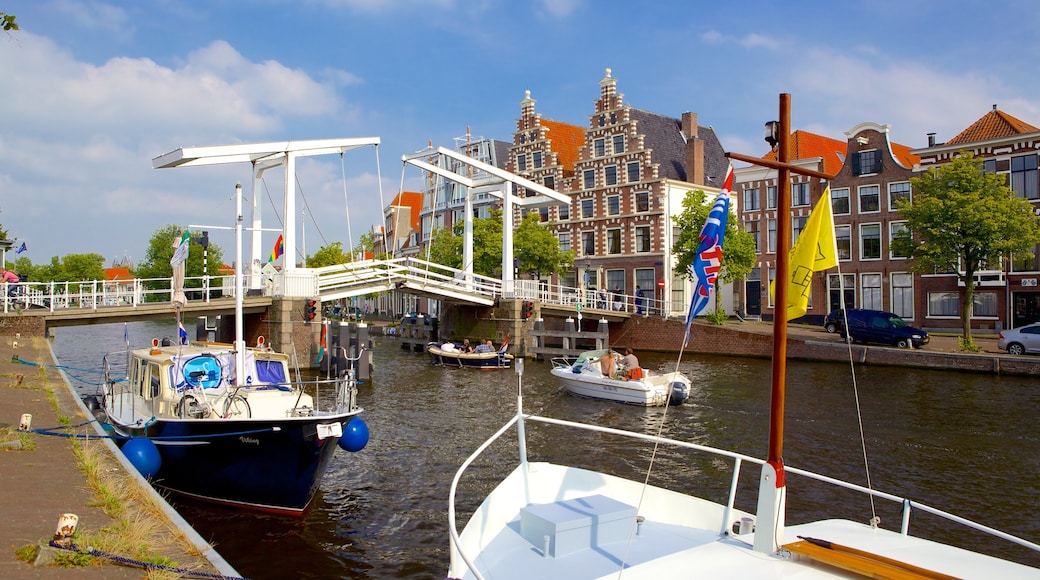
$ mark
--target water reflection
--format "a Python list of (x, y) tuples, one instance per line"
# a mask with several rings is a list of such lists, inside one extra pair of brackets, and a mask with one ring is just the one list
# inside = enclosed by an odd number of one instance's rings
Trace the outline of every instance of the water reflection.
[[(465, 458), (515, 412), (516, 375), (511, 371), (488, 371), (435, 367), (422, 355), (401, 350), (393, 338), (377, 336), (372, 381), (359, 387), (359, 396), (371, 434), (368, 448), (356, 454), (338, 451), (314, 505), (302, 521), (234, 511), (182, 501), (175, 506), (243, 575), (259, 578), (395, 577), (442, 578), (447, 565), (446, 500), (452, 475)], [(1040, 519), (1035, 510), (1040, 484), (1040, 438), (1035, 421), (1040, 402), (1035, 380), (879, 367), (861, 367), (856, 376), (872, 484), (878, 488), (938, 507), (1030, 539), (1040, 538)], [(690, 402), (682, 407), (646, 409), (573, 397), (563, 393), (549, 373), (549, 363), (527, 362), (524, 383), (526, 407), (552, 417), (592, 421), (611, 427), (652, 432), (761, 457), (767, 450), (770, 361), (715, 356), (684, 358), (679, 369), (694, 381)], [(866, 484), (852, 377), (844, 364), (790, 362), (784, 462), (790, 465)], [(642, 480), (653, 449), (599, 433), (576, 447), (563, 427), (528, 424), (529, 458), (602, 468)], [(716, 501), (725, 501), (732, 464), (663, 447), (658, 450), (651, 482), (680, 485)], [(53, 345), (63, 365), (97, 369), (101, 352), (122, 348), (123, 325), (60, 329)], [(462, 485), (459, 501), (469, 511), (515, 463), (517, 444), (509, 435), (490, 449), (487, 460), (475, 466)], [(872, 517), (869, 502), (791, 478), (790, 522), (822, 516), (813, 509), (813, 503), (834, 503), (859, 508), (862, 522)], [(753, 509), (758, 472), (748, 465), (743, 471), (739, 508)], [(130, 336), (137, 345), (166, 333), (168, 324), (139, 323), (130, 325)], [(976, 545), (1040, 566), (1040, 557), (991, 543)], [(643, 352), (640, 359), (648, 368), (674, 369), (675, 358)], [(885, 525), (899, 522), (898, 507), (883, 501), (877, 507)], [(963, 541), (963, 535), (937, 531), (940, 540)], [(918, 516), (913, 530), (929, 524), (928, 517)]]

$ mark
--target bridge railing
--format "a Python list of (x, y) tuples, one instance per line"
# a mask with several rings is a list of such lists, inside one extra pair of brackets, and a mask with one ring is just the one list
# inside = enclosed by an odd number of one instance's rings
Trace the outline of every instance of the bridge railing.
[[(172, 284), (170, 278), (136, 279), (109, 281), (100, 280), (3, 283), (0, 287), (0, 301), (4, 313), (33, 309), (44, 309), (52, 311), (71, 309), (95, 309), (108, 306), (137, 306), (142, 304), (169, 301)], [(216, 276), (190, 277), (185, 279), (185, 296), (190, 301), (207, 301), (213, 298), (233, 295), (233, 284), (230, 277)]]

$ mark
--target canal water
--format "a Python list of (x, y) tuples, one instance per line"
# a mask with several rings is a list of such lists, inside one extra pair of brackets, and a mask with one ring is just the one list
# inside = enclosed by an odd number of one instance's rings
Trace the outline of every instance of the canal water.
[[(451, 480), (461, 462), (515, 412), (517, 379), (514, 372), (433, 367), (425, 356), (401, 349), (394, 337), (376, 336), (373, 378), (359, 389), (372, 439), (358, 454), (338, 450), (312, 508), (303, 519), (283, 519), (174, 499), (174, 506), (242, 575), (252, 578), (444, 578), (448, 559), (446, 501)], [(1040, 541), (1040, 390), (1035, 379), (861, 366), (856, 371), (870, 480), (874, 487), (966, 517), (1036, 542)], [(647, 409), (573, 397), (561, 392), (546, 363), (527, 361), (523, 384), (526, 408), (551, 417), (591, 421), (613, 427), (651, 432), (762, 457), (767, 446), (770, 365), (769, 360), (700, 356), (683, 358), (680, 369), (693, 380), (691, 400), (681, 407)], [(789, 362), (784, 456), (785, 464), (866, 485), (851, 371), (845, 364)], [(577, 445), (560, 426), (529, 425), (529, 458), (601, 468), (641, 478), (651, 450), (597, 434)], [(100, 325), (57, 329), (53, 349), (80, 392), (94, 392), (102, 353), (123, 349), (124, 325)], [(651, 481), (664, 486), (675, 484), (723, 502), (731, 466), (663, 449), (657, 457)], [(516, 440), (508, 437), (490, 448), (488, 459), (472, 467), (460, 488), (460, 526), (490, 488), (516, 464)], [(872, 515), (870, 505), (860, 497), (835, 494), (789, 476), (789, 523), (825, 516), (813, 506), (841, 503), (849, 517), (867, 522)], [(930, 537), (1040, 567), (1040, 557), (1025, 550), (959, 530), (948, 530), (926, 515), (916, 515), (911, 529)], [(128, 333), (134, 345), (177, 333), (170, 323), (130, 323)], [(758, 470), (745, 467), (738, 507), (753, 511)], [(884, 527), (899, 527), (899, 507), (883, 500), (876, 505)], [(642, 366), (653, 369), (674, 369), (675, 357), (641, 353)]]

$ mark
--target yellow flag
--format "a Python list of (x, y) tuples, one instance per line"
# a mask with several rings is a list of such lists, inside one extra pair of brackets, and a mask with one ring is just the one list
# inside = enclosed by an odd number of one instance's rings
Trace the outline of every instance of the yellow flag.
[(787, 320), (793, 320), (806, 314), (811, 288), (812, 274), (838, 265), (836, 241), (831, 206), (829, 187), (824, 190), (789, 255), (789, 279), (787, 293)]

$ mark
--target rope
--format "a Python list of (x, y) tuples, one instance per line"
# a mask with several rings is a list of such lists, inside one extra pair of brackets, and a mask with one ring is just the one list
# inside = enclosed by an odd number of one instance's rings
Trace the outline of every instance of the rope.
[(247, 580), (240, 577), (217, 574), (201, 571), (175, 567), (138, 560), (108, 553), (89, 547), (82, 549), (72, 542), (65, 546), (54, 539), (48, 544), (54, 548), (65, 550), (100, 558), (123, 564), (147, 569), (174, 572), (182, 576), (225, 580)]
[(92, 380), (82, 378), (69, 374), (68, 370), (99, 375), (103, 372), (93, 369), (85, 369), (48, 363), (42, 364), (32, 362), (21, 359), (16, 353), (9, 362), (33, 367), (57, 370), (65, 371), (66, 376), (81, 383), (89, 385), (96, 385), (97, 383)]
[(127, 440), (137, 438), (158, 441), (187, 440), (198, 440), (202, 441), (225, 437), (234, 437), (275, 431), (275, 428), (267, 428), (217, 434), (210, 434), (205, 436), (191, 435), (165, 436), (135, 436), (113, 435), (93, 435), (73, 433), (58, 432), (59, 429), (70, 429), (83, 426), (98, 421), (90, 420), (79, 424), (66, 427), (62, 426), (47, 428), (31, 429), (29, 432), (41, 435), (70, 438), (79, 440), (100, 439)]

